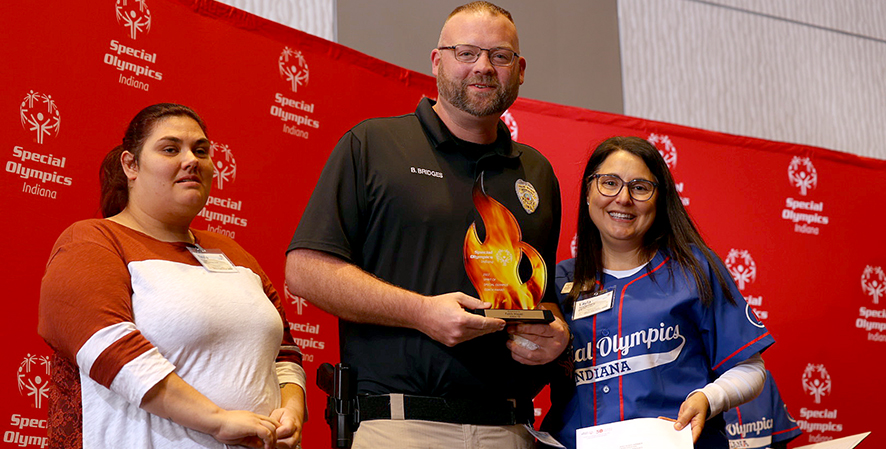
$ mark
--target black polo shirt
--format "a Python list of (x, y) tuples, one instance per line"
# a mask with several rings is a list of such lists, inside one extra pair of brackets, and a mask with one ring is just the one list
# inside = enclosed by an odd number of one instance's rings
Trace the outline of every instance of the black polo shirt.
[[(511, 141), (507, 127), (500, 121), (497, 141), (491, 145), (472, 145), (456, 140), (433, 110), (433, 101), (424, 98), (412, 115), (365, 120), (343, 135), (329, 158), (288, 249), (302, 248), (323, 251), (337, 256), (390, 283), (427, 296), (459, 291), (478, 297), (464, 267), (463, 245), (468, 228), (476, 221), (483, 237), (482, 221), (472, 202), (472, 186), (482, 171), (486, 193), (509, 209), (521, 227), (523, 240), (541, 253), (548, 267), (546, 302), (557, 302), (553, 284), (561, 211), (559, 185), (549, 162), (536, 149)], [(513, 361), (505, 344), (508, 335), (501, 331), (448, 348), (416, 330), (354, 323), (340, 319), (341, 359), (356, 369), (358, 392), (374, 394), (399, 393), (432, 396), (531, 398), (545, 384), (540, 367), (529, 367)], [(539, 206), (530, 214), (521, 204), (515, 185), (519, 179), (531, 184), (537, 193)]]

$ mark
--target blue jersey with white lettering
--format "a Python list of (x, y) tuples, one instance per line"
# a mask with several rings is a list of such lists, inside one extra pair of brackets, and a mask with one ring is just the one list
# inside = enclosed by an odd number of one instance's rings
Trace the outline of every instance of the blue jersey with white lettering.
[(788, 442), (801, 435), (802, 431), (796, 421), (790, 415), (780, 395), (771, 373), (767, 370), (767, 376), (763, 390), (758, 397), (747, 403), (724, 412), (727, 436), (730, 443), (730, 448), (754, 449), (769, 448), (773, 442)]
[[(575, 319), (572, 304), (565, 304), (567, 293), (562, 293), (564, 285), (573, 280), (574, 258), (557, 265), (555, 283), (560, 304), (574, 337), (572, 350), (573, 378), (551, 384), (552, 407), (542, 426), (570, 449), (576, 445), (576, 429), (642, 417), (677, 417), (679, 408), (689, 393), (704, 386), (735, 365), (772, 344), (774, 340), (743, 299), (724, 266), (711, 267), (696, 248), (695, 254), (713, 287), (714, 297), (709, 307), (703, 305), (691, 273), (684, 270), (665, 253), (660, 250), (645, 268), (621, 280), (605, 273), (598, 290), (613, 290), (612, 307), (592, 316)], [(696, 447), (728, 447), (724, 429), (725, 425), (721, 415), (707, 421)], [(712, 269), (720, 269), (736, 302), (732, 305), (724, 296)]]

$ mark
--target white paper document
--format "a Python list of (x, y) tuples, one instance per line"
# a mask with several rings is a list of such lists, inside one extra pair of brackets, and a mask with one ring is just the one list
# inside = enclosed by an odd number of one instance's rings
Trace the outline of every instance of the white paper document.
[(577, 449), (693, 449), (692, 435), (690, 425), (679, 431), (675, 430), (673, 421), (655, 418), (640, 418), (591, 427), (576, 429)]
[(856, 447), (862, 440), (868, 436), (871, 432), (865, 432), (859, 434), (823, 442), (802, 446), (796, 447), (796, 449), (851, 449)]

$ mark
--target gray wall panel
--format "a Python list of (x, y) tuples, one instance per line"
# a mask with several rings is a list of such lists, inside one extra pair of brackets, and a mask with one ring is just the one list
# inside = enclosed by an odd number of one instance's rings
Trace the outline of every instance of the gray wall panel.
[[(723, 132), (812, 145), (877, 158), (886, 159), (886, 65), (886, 42), (871, 37), (855, 35), (798, 22), (800, 17), (816, 17), (823, 21), (833, 11), (833, 2), (783, 2), (805, 8), (802, 14), (790, 16), (791, 11), (776, 11), (781, 16), (794, 17), (790, 20), (772, 16), (776, 12), (771, 7), (766, 15), (736, 8), (740, 4), (759, 8), (768, 2), (730, 0), (728, 8), (709, 2), (685, 0), (619, 0), (619, 11), (626, 114)], [(877, 10), (878, 0), (856, 1), (852, 5), (868, 4), (869, 8), (857, 7), (858, 14)], [(816, 6), (823, 8), (814, 14), (807, 11)]]
[(256, 15), (317, 36), (332, 41), (336, 41), (335, 26), (336, 22), (335, 15), (335, 0), (216, 0), (221, 2), (249, 12)]
[[(527, 0), (501, 0), (493, 2), (510, 11), (518, 28), (522, 54), (527, 60), (526, 80), (520, 91), (521, 96), (555, 103), (623, 114), (616, 0), (561, 0), (549, 1)], [(431, 74), (430, 51), (436, 45), (443, 22), (450, 12), (467, 0), (338, 0), (338, 31), (339, 43), (378, 58), (412, 70), (427, 74)]]

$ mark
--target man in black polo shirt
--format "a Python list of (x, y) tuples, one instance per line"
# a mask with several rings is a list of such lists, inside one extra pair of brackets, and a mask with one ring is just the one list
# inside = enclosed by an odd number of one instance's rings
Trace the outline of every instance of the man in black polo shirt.
[(438, 46), (430, 54), (437, 79), (439, 102), (423, 99), (413, 115), (365, 120), (343, 136), (332, 153), (288, 249), (286, 279), (291, 291), (340, 318), (341, 361), (350, 364), (356, 375), (360, 403), (361, 422), (354, 439), (354, 447), (426, 447), (429, 440), (442, 447), (476, 447), (481, 439), (487, 447), (534, 448), (534, 438), (523, 425), (532, 421), (532, 399), (546, 383), (545, 368), (567, 348), (569, 331), (556, 305), (555, 293), (549, 287), (539, 307), (554, 311), (554, 323), (508, 325), (502, 320), (468, 313), (465, 309), (485, 308), (465, 271), (463, 245), (468, 227), (484, 224), (472, 201), (472, 186), (481, 173), (485, 193), (505, 206), (516, 217), (524, 241), (540, 252), (548, 268), (547, 280), (553, 280), (561, 210), (559, 185), (549, 162), (535, 149), (512, 141), (499, 116), (514, 102), (524, 75), (526, 60), (520, 56), (516, 29), (508, 11), (486, 2), (476, 2), (455, 9), (444, 24)]

